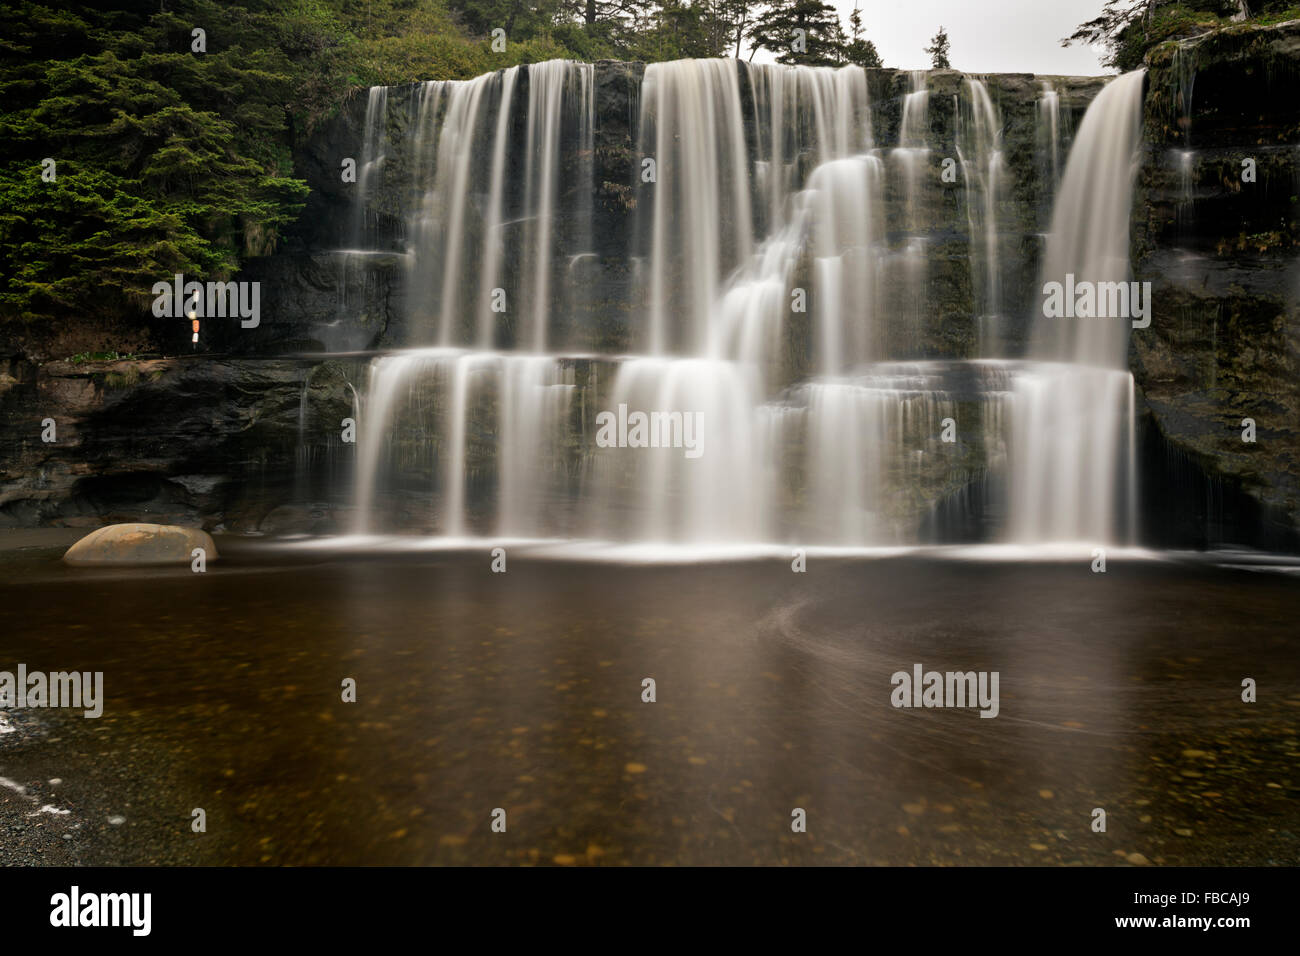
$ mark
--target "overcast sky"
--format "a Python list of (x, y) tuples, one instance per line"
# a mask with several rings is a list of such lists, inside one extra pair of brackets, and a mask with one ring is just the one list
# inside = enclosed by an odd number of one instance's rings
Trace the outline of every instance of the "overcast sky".
[[(1111, 72), (1100, 66), (1099, 51), (1085, 46), (1060, 47), (1060, 39), (1073, 33), (1078, 24), (1099, 16), (1105, 0), (859, 0), (866, 36), (874, 42), (885, 66), (908, 69), (928, 68), (931, 64), (924, 50), (940, 25), (946, 27), (951, 43), (950, 60), (954, 69), (972, 73), (1013, 72), (1071, 75), (1097, 75)], [(846, 31), (855, 0), (829, 0), (838, 9)]]

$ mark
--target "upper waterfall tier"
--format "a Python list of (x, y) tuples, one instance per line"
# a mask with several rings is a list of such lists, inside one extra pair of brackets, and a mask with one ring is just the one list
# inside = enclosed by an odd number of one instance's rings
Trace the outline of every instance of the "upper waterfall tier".
[[(969, 78), (951, 71), (919, 72), (756, 65), (732, 60), (687, 60), (651, 65), (555, 61), (507, 69), (469, 80), (375, 89), (352, 109), (348, 133), (358, 159), (358, 182), (329, 189), (350, 208), (336, 239), (337, 326), (382, 324), (371, 344), (738, 358), (744, 348), (776, 378), (794, 380), (809, 371), (845, 371), (867, 360), (1021, 355), (1035, 299), (1030, 293), (1055, 183), (1053, 172), (1077, 119), (1103, 81), (1011, 75)], [(729, 303), (755, 296), (763, 303), (740, 323)]]
[[(1059, 283), (1064, 297), (1071, 288), (1090, 291), (1100, 297), (1105, 289), (1119, 287), (1126, 293), (1130, 277), (1130, 228), (1135, 183), (1141, 159), (1142, 95), (1145, 72), (1138, 70), (1115, 79), (1098, 97), (1086, 115), (1069, 156), (1054, 211), (1042, 273), (1043, 283)], [(1040, 358), (1118, 368), (1125, 368), (1129, 331), (1136, 311), (1131, 295), (1123, 296), (1128, 308), (1108, 308), (1115, 303), (1095, 301), (1090, 310), (1074, 309), (1074, 302), (1063, 302), (1067, 315), (1042, 316), (1036, 323), (1032, 354)]]

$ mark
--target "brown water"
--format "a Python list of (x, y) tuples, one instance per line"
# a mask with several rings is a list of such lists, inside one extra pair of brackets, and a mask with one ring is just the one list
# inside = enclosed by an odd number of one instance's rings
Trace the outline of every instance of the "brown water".
[[(10, 816), (68, 834), (54, 860), (90, 863), (328, 864), (975, 864), (1295, 864), (1300, 861), (1300, 659), (1295, 642), (1300, 582), (1291, 577), (1169, 562), (1111, 562), (1107, 574), (1091, 574), (1086, 563), (974, 563), (935, 559), (813, 560), (803, 575), (781, 560), (651, 567), (511, 559), (507, 574), (491, 574), (487, 554), (289, 559), (248, 544), (222, 543), (224, 558), (207, 571), (96, 572), (61, 568), (51, 550), (4, 554), (0, 572), (0, 669), (103, 671), (107, 704), (98, 721), (63, 710), (24, 711), (18, 732), (0, 737), (0, 775), (30, 790), (9, 811), (49, 801), (71, 813)], [(889, 675), (918, 663), (927, 669), (1000, 672), (1000, 715), (982, 720), (975, 709), (894, 709)], [(1258, 680), (1258, 703), (1240, 701), (1242, 678)], [(190, 832), (194, 807), (207, 811), (207, 833)], [(791, 833), (792, 809), (807, 811), (807, 833)], [(341, 702), (343, 678), (357, 680), (357, 703)], [(1107, 810), (1107, 832), (1089, 828), (1096, 807)], [(506, 810), (506, 833), (490, 830), (494, 808)], [(645, 677), (656, 680), (657, 702), (641, 702)]]

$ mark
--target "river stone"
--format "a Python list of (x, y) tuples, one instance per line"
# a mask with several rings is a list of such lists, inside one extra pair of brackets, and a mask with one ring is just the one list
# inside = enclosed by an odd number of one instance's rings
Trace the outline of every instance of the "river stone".
[(111, 524), (100, 528), (76, 542), (64, 555), (63, 562), (74, 565), (191, 563), (193, 548), (204, 548), (207, 562), (218, 558), (214, 540), (203, 530), (177, 526), (142, 523)]

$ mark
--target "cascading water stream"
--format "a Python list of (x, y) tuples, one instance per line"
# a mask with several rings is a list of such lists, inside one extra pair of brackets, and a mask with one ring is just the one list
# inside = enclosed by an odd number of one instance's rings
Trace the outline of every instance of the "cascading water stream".
[(928, 204), (923, 203), (925, 192), (923, 185), (930, 159), (929, 100), (925, 71), (913, 71), (910, 76), (910, 92), (903, 96), (898, 146), (889, 152), (891, 174), (898, 182), (903, 197), (901, 215), (896, 216), (890, 231), (896, 234), (894, 255), (888, 265), (890, 272), (898, 275), (897, 291), (888, 303), (897, 323), (903, 327), (902, 339), (910, 341), (923, 322), (927, 308), (928, 248), (926, 233)]
[[(371, 386), (359, 432), (357, 510), (353, 531), (359, 534), (375, 533), (383, 524), (373, 510), (382, 479), (403, 483), (403, 475), (414, 476), (405, 509), (417, 528), (454, 538), (475, 534), (494, 534), (507, 537), (535, 537), (553, 531), (547, 517), (567, 488), (559, 452), (570, 439), (569, 415), (574, 385), (572, 369), (550, 356), (437, 348), (409, 350), (375, 359), (371, 367)], [(470, 485), (481, 480), (495, 485), (495, 507), (482, 514), (469, 506)]]
[[(1114, 79), (1098, 96), (1085, 115), (1069, 157), (1055, 207), (1041, 274), (1044, 281), (1065, 282), (1068, 275), (1093, 283), (1130, 281), (1129, 234), (1134, 183), (1140, 162), (1142, 92), (1145, 73), (1138, 71)], [(1096, 318), (1040, 319), (1035, 323), (1030, 357), (1117, 368), (1126, 366), (1129, 326), (1127, 317)]]
[[(810, 248), (818, 293), (813, 309), (818, 328), (818, 370), (833, 373), (871, 357), (879, 301), (881, 163), (872, 151), (871, 113), (864, 72), (860, 69), (788, 68), (746, 65), (745, 69), (755, 105), (755, 138), (759, 147), (754, 163), (756, 192), (766, 197), (767, 234), (754, 255), (733, 276), (711, 311), (710, 355), (755, 363), (766, 371), (777, 358), (800, 254)], [(809, 152), (820, 160), (799, 190), (798, 156)], [(861, 320), (845, 328), (842, 303), (848, 303)]]
[(374, 245), (367, 213), (369, 200), (381, 175), (386, 157), (384, 152), (388, 93), (387, 87), (373, 87), (368, 90), (360, 157), (352, 157), (358, 162), (356, 188), (359, 199), (354, 204), (351, 226), (346, 240), (347, 246), (337, 252), (340, 274), (338, 285), (339, 293), (337, 307), (341, 313), (356, 304), (349, 301), (346, 291), (358, 281), (364, 281), (366, 274), (359, 268)]
[[(1035, 317), (1029, 367), (1016, 381), (1016, 419), (1011, 448), (1011, 538), (1022, 542), (1068, 540), (1129, 543), (1136, 538), (1136, 474), (1133, 376), (1127, 371), (1127, 353), (1132, 309), (1113, 316)], [(1044, 286), (1052, 281), (1068, 288), (1100, 290), (1106, 284), (1130, 283), (1129, 236), (1134, 183), (1141, 157), (1141, 119), (1144, 72), (1136, 71), (1113, 80), (1094, 100), (1084, 118), (1069, 157), (1055, 207), (1041, 275)]]
[(1001, 120), (981, 79), (968, 79), (965, 84), (968, 104), (959, 104), (958, 155), (965, 179), (967, 216), (975, 267), (971, 272), (976, 289), (976, 307), (979, 326), (980, 355), (992, 356), (999, 350), (1002, 303), (998, 211), (1002, 200), (1004, 173)]
[[(552, 61), (527, 67), (514, 67), (466, 81), (432, 81), (421, 84), (409, 101), (408, 114), (400, 129), (390, 128), (386, 95), (372, 93), (366, 115), (365, 142), (380, 156), (401, 152), (407, 161), (386, 179), (386, 187), (414, 194), (414, 201), (404, 201), (407, 313), (404, 317), (411, 344), (492, 349), (504, 343), (541, 352), (548, 348), (555, 303), (571, 301), (578, 295), (567, 283), (565, 265), (556, 260), (558, 222), (562, 215), (569, 240), (589, 247), (592, 183), (591, 151), (594, 122), (593, 66), (565, 61)], [(579, 143), (578, 182), (560, 183), (561, 139)], [(588, 200), (563, 208), (561, 196), (566, 188)], [(368, 184), (358, 192), (363, 203), (374, 191)], [(524, 124), (514, 122), (522, 110)]]
[(929, 121), (928, 112), (929, 96), (925, 71), (913, 71), (911, 75), (911, 90), (903, 99), (898, 146), (892, 151), (891, 157), (901, 166), (905, 197), (905, 211), (904, 228), (911, 234), (917, 234), (922, 227), (919, 203), (924, 166), (928, 159)]
[(1060, 144), (1061, 134), (1060, 111), (1060, 96), (1049, 81), (1042, 81), (1041, 95), (1037, 103), (1037, 133), (1039, 154), (1042, 160), (1039, 175), (1047, 186), (1046, 195), (1054, 199), (1060, 176)]
[(712, 312), (725, 274), (750, 255), (753, 243), (747, 160), (740, 93), (740, 73), (734, 60), (684, 60), (647, 65), (643, 83), (639, 137), (641, 154), (655, 162), (649, 254), (649, 310), (645, 348), (654, 356), (677, 352), (698, 355), (707, 348)]
[(513, 96), (518, 74), (517, 68), (504, 71), (502, 78), (502, 90), (494, 136), (490, 172), (490, 188), (488, 196), (483, 247), (483, 275), (476, 308), (477, 319), (476, 344), (479, 349), (492, 349), (494, 336), (492, 301), (495, 289), (500, 287), (500, 264), (502, 256), (503, 200), (507, 141)]

